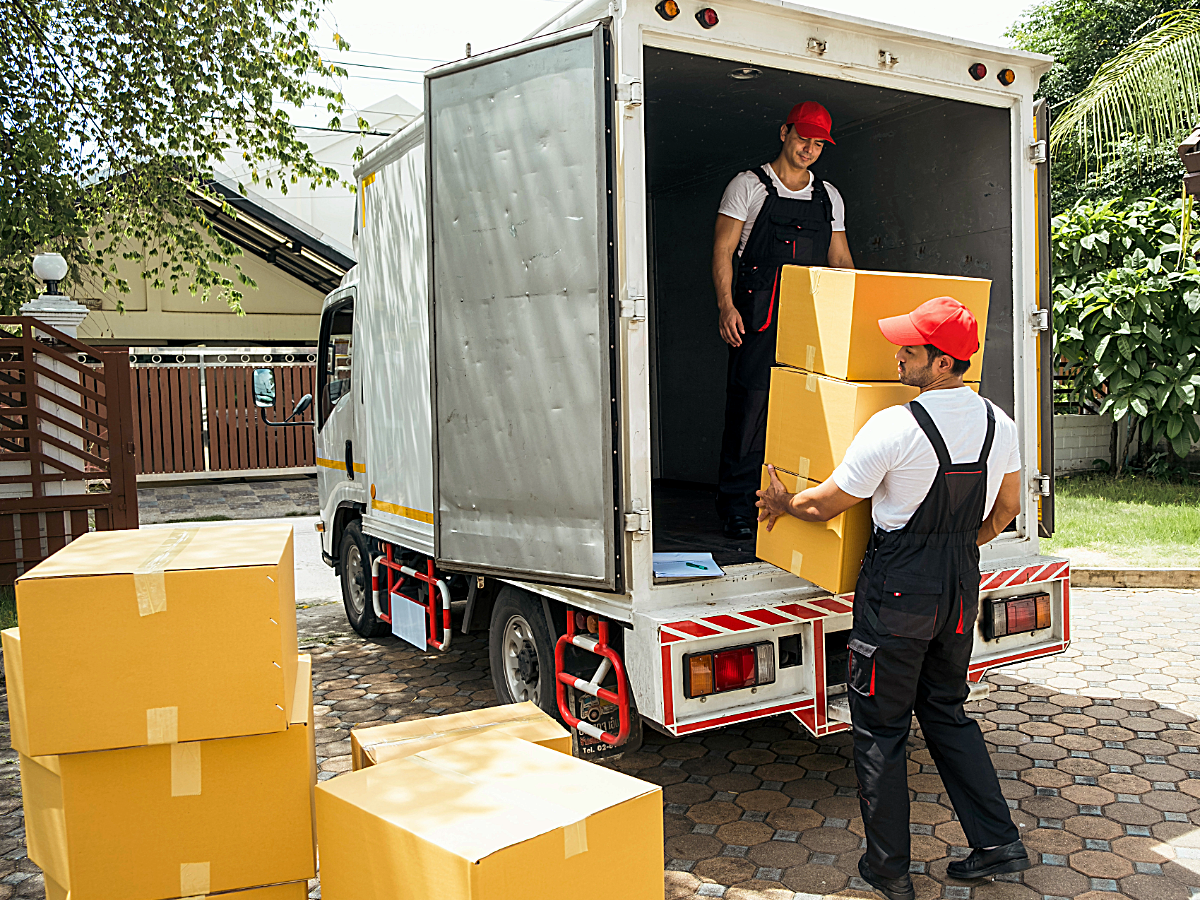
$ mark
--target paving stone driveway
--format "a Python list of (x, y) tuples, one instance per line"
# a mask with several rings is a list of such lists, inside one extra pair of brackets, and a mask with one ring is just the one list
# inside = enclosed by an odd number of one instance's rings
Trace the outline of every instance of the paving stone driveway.
[[(1022, 874), (972, 885), (945, 879), (947, 860), (966, 854), (964, 838), (919, 732), (910, 741), (914, 875), (918, 897), (970, 900), (1051, 900), (1055, 898), (1181, 900), (1200, 897), (1200, 691), (1195, 674), (1200, 650), (1200, 591), (1077, 590), (1073, 594), (1074, 642), (1067, 654), (992, 677), (992, 697), (970, 707), (984, 729), (1013, 814), (1038, 865)], [(667, 739), (650, 732), (643, 748), (612, 765), (664, 786), (666, 898), (725, 897), (731, 900), (814, 900), (824, 896), (871, 897), (855, 874), (862, 832), (848, 735), (813, 741), (790, 719), (778, 718), (682, 739)], [(484, 635), (456, 635), (448, 654), (420, 653), (395, 641), (333, 636), (313, 645), (320, 779), (350, 769), (348, 730), (361, 724), (407, 719), (493, 704)], [(0, 897), (42, 897), (41, 877), (25, 856), (15, 755), (8, 749), (0, 757)], [(603, 894), (621, 896), (609, 883)]]

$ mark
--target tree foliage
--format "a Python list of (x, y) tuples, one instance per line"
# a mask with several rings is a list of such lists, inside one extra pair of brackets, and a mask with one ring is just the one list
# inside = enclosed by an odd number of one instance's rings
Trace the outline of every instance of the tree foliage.
[[(1056, 62), (1042, 80), (1037, 94), (1051, 104), (1055, 145), (1054, 160), (1057, 175), (1053, 185), (1053, 206), (1063, 210), (1081, 200), (1100, 200), (1115, 196), (1140, 197), (1164, 190), (1177, 190), (1182, 171), (1173, 145), (1158, 134), (1132, 128), (1135, 121), (1156, 114), (1137, 105), (1132, 110), (1116, 109), (1120, 104), (1110, 103), (1109, 121), (1121, 121), (1116, 133), (1087, 130), (1087, 140), (1062, 141), (1069, 131), (1077, 138), (1083, 136), (1069, 122), (1079, 115), (1071, 101), (1082, 94), (1095, 99), (1112, 82), (1115, 74), (1110, 63), (1130, 46), (1158, 30), (1162, 16), (1200, 8), (1200, 0), (1049, 0), (1029, 9), (1006, 33), (1018, 48), (1055, 56)], [(1140, 72), (1130, 80), (1134, 93), (1144, 87), (1137, 82), (1144, 78), (1147, 87), (1159, 86), (1160, 105), (1172, 103), (1170, 90), (1174, 59), (1163, 34), (1150, 43), (1161, 48), (1157, 54), (1146, 54), (1147, 44), (1138, 52), (1142, 60), (1137, 67), (1120, 66)], [(1126, 111), (1133, 113), (1128, 119), (1120, 117)]]
[[(209, 186), (214, 165), (231, 153), (240, 153), (255, 180), (284, 190), (301, 180), (329, 185), (339, 179), (337, 171), (320, 165), (297, 134), (286, 110), (316, 99), (328, 109), (337, 128), (344, 100), (330, 78), (345, 72), (324, 62), (309, 37), (320, 28), (321, 0), (7, 0), (0, 7), (0, 308), (7, 313), (38, 292), (28, 262), (35, 251), (56, 250), (68, 257), (73, 285), (128, 291), (116, 268), (121, 257), (143, 266), (153, 286), (190, 290), (205, 299), (222, 296), (236, 307), (242, 298), (239, 286), (219, 272), (241, 251), (218, 234), (193, 200), (197, 194), (223, 204)], [(237, 268), (240, 284), (252, 283)]]
[[(1131, 434), (1139, 431), (1146, 446), (1153, 447), (1165, 439), (1177, 456), (1185, 456), (1200, 434), (1195, 415), (1200, 412), (1200, 270), (1194, 261), (1200, 242), (1184, 236), (1190, 252), (1181, 252), (1182, 201), (1168, 202), (1153, 197), (1132, 202), (1083, 203), (1052, 220), (1055, 333), (1058, 352), (1079, 369), (1076, 390), (1097, 404), (1099, 414), (1111, 413), (1115, 421), (1131, 416)], [(1195, 234), (1195, 218), (1189, 204), (1190, 231)]]

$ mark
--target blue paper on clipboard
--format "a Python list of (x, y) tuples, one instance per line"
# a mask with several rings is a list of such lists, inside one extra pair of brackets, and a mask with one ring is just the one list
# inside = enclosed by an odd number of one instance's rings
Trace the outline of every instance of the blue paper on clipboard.
[(658, 578), (678, 578), (723, 577), (724, 572), (715, 562), (711, 553), (657, 552), (653, 554), (653, 575)]

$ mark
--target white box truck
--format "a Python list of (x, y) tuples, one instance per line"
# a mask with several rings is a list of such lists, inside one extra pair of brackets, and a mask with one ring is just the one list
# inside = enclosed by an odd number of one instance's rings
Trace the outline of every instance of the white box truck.
[[(831, 595), (723, 539), (713, 508), (727, 352), (718, 335), (710, 269), (714, 215), (723, 188), (735, 173), (774, 158), (780, 123), (795, 102), (815, 98), (832, 111), (836, 138), (815, 169), (845, 196), (848, 239), (859, 268), (985, 277), (993, 282), (981, 392), (1016, 419), (1024, 468), (1022, 512), (1012, 527), (984, 548), (980, 616), (970, 678), (1002, 665), (1061, 652), (1069, 642), (1069, 562), (1039, 555), (1039, 539), (1053, 527), (1046, 118), (1032, 97), (1050, 59), (812, 10), (786, 0), (716, 0), (712, 8), (681, 0), (679, 14), (655, 0), (579, 1), (524, 42), (426, 72), (424, 115), (378, 146), (358, 166), (357, 265), (325, 302), (320, 335), (316, 432), (324, 560), (340, 572), (348, 618), (361, 635), (392, 633), (441, 650), (452, 642), (450, 605), (461, 608), (461, 629), (490, 628), (491, 666), (500, 702), (532, 699), (576, 728), (582, 754), (595, 755), (637, 740), (642, 723), (678, 735), (779, 714), (793, 714), (817, 737), (846, 728), (845, 658), (852, 597)], [(685, 581), (655, 579), (654, 550), (712, 552), (725, 576)], [(692, 683), (697, 661), (738, 675), (706, 689)]]

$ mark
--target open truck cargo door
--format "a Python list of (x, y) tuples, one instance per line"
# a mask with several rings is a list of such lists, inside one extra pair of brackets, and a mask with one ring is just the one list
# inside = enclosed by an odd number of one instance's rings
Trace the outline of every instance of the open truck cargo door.
[(446, 568), (611, 591), (623, 591), (616, 330), (612, 46), (608, 22), (595, 22), (431, 70), (425, 80), (429, 240), (436, 563)]
[(1034, 201), (1037, 229), (1036, 264), (1038, 324), (1038, 469), (1041, 477), (1038, 501), (1038, 533), (1041, 538), (1050, 538), (1054, 531), (1054, 378), (1057, 367), (1057, 355), (1054, 348), (1052, 282), (1050, 163), (1050, 128), (1049, 107), (1045, 100), (1037, 100), (1034, 105), (1034, 158), (1036, 165)]

